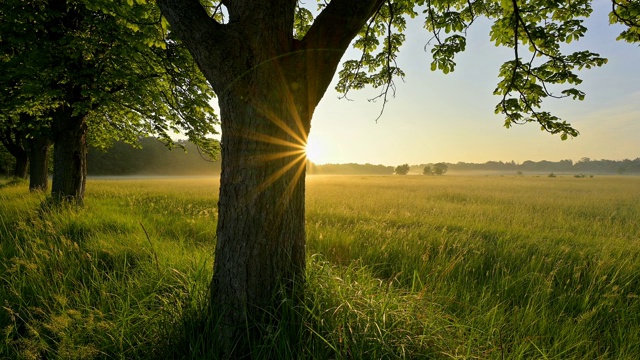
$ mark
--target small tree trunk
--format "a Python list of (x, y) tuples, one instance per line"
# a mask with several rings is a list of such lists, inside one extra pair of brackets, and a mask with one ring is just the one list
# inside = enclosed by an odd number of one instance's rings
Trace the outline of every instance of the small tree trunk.
[(33, 139), (30, 142), (29, 150), (30, 166), (30, 182), (29, 187), (30, 191), (46, 191), (48, 187), (48, 173), (49, 153), (49, 149), (51, 145), (51, 141), (45, 136), (41, 136)]
[(21, 150), (13, 154), (16, 161), (14, 166), (13, 175), (15, 178), (26, 179), (28, 171), (29, 165), (29, 161), (28, 154), (26, 150)]
[(86, 140), (87, 126), (85, 118), (85, 114), (78, 114), (74, 115), (72, 108), (67, 106), (57, 110), (53, 118), (52, 131), (54, 145), (54, 165), (52, 185), (52, 197), (55, 202), (65, 202), (69, 201), (79, 204), (83, 203), (86, 182), (87, 170), (87, 145)]

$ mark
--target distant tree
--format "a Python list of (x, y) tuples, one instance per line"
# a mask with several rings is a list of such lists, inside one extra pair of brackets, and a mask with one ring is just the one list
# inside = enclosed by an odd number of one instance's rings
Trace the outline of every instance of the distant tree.
[(157, 138), (148, 137), (138, 140), (142, 148), (137, 148), (127, 143), (120, 141), (116, 142), (108, 149), (89, 148), (88, 159), (88, 175), (132, 175), (136, 174), (155, 175), (211, 175), (220, 173), (220, 161), (214, 162), (209, 158), (194, 144), (188, 141), (180, 140), (175, 143), (184, 149), (170, 149)]
[(399, 165), (394, 169), (394, 173), (397, 175), (407, 175), (410, 169), (410, 166), (407, 164), (401, 164), (403, 165)]
[(433, 166), (433, 174), (436, 175), (443, 175), (447, 173), (448, 167), (449, 166), (444, 163), (438, 163), (434, 165)]
[(431, 167), (428, 165), (424, 167), (423, 171), (423, 175), (433, 175), (433, 171)]

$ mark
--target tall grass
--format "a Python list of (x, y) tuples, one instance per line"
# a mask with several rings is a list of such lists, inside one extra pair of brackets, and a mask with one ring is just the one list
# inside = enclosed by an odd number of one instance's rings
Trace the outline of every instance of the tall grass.
[[(316, 177), (307, 179), (308, 268), (305, 301), (300, 305), (282, 303), (280, 327), (262, 329), (262, 339), (253, 343), (253, 359), (289, 358), (348, 359), (532, 358), (637, 359), (640, 352), (640, 178), (626, 177), (575, 178), (571, 177)], [(43, 194), (28, 194), (25, 182), (0, 188), (0, 276), (1, 328), (0, 358), (120, 359), (209, 358), (215, 354), (215, 320), (207, 317), (207, 297), (212, 268), (218, 182), (210, 179), (158, 179), (150, 180), (90, 180), (84, 208), (49, 209), (42, 206)], [(303, 317), (302, 329), (291, 320)]]
[[(0, 232), (2, 244), (0, 275), (3, 309), (0, 318), (4, 334), (0, 357), (32, 359), (47, 358), (81, 359), (98, 358), (154, 358), (165, 353), (167, 340), (174, 336), (184, 308), (196, 301), (202, 302), (211, 273), (212, 243), (215, 216), (212, 184), (196, 183), (191, 189), (198, 188), (198, 196), (152, 185), (112, 181), (108, 182), (90, 182), (85, 209), (70, 207), (53, 210), (40, 206), (44, 196), (37, 194), (28, 194), (23, 186), (0, 192)], [(207, 207), (201, 206), (208, 199)], [(180, 186), (192, 185), (184, 182)]]
[(637, 358), (640, 354), (640, 222), (640, 178), (481, 178), (414, 177), (398, 178), (366, 178), (318, 178), (309, 191), (308, 229), (310, 253), (324, 253), (329, 261), (345, 265), (357, 261), (370, 269), (376, 278), (390, 279), (411, 293), (417, 293), (440, 306), (446, 315), (452, 317), (455, 324), (465, 328), (463, 340), (449, 355), (466, 357), (553, 358)]

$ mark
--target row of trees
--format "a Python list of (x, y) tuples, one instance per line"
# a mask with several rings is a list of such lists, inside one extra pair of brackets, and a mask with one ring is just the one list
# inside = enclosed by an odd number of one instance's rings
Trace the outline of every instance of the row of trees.
[(217, 119), (210, 104), (213, 92), (198, 69), (190, 53), (171, 34), (157, 7), (144, 1), (32, 0), (5, 0), (0, 5), (0, 48), (2, 68), (0, 75), (0, 142), (14, 159), (13, 176), (26, 177), (29, 168), (30, 190), (47, 189), (48, 155), (53, 143), (53, 181), (51, 194), (54, 200), (82, 203), (86, 181), (88, 144), (101, 148), (108, 147), (115, 139), (135, 144), (142, 135), (153, 135), (172, 146), (171, 133), (181, 131), (210, 155), (215, 152), (215, 144), (206, 138), (214, 133)]
[[(584, 157), (575, 162), (571, 160), (549, 161), (545, 160), (539, 161), (533, 161), (527, 160), (520, 164), (513, 161), (508, 162), (496, 161), (491, 161), (484, 163), (468, 163), (464, 162), (452, 163), (445, 163), (451, 171), (489, 171), (512, 172), (522, 171), (523, 172), (562, 172), (579, 173), (584, 172), (610, 174), (640, 174), (640, 158), (619, 160), (610, 160), (604, 159), (596, 160)], [(412, 170), (417, 171), (426, 165), (413, 165)]]
[[(88, 154), (88, 175), (210, 175), (219, 174), (221, 170), (220, 160), (214, 161), (196, 145), (186, 140), (180, 140), (175, 143), (178, 148), (172, 150), (156, 138), (147, 137), (139, 139), (136, 147), (122, 141), (114, 142), (109, 149), (90, 147)], [(427, 175), (445, 175), (449, 169), (457, 172), (474, 171), (494, 171), (506, 173), (529, 172), (550, 173), (559, 173), (626, 174), (640, 174), (640, 158), (619, 160), (595, 160), (584, 157), (578, 161), (562, 160), (556, 162), (543, 160), (538, 162), (527, 160), (520, 164), (514, 162), (491, 161), (483, 163), (443, 163), (412, 165), (405, 164), (395, 167), (383, 165), (349, 163), (345, 164), (329, 164), (317, 165), (307, 160), (306, 173), (313, 175), (384, 175), (397, 174), (404, 175), (412, 172)], [(0, 147), (0, 174), (10, 175), (14, 173), (15, 159), (4, 147)]]
[(179, 148), (169, 149), (161, 142), (154, 138), (149, 137), (138, 140), (141, 148), (135, 148), (123, 142), (118, 142), (105, 151), (91, 147), (88, 156), (89, 168), (88, 175), (109, 175), (113, 176), (132, 175), (213, 175), (220, 174), (220, 161), (215, 161), (202, 152), (197, 145), (185, 140), (175, 141)]
[[(440, 162), (432, 165), (420, 165), (425, 167), (422, 168), (422, 174), (430, 176), (433, 175), (445, 175), (448, 169), (448, 165), (444, 163)], [(412, 167), (407, 164), (403, 164), (398, 166), (394, 169), (394, 173), (398, 175), (407, 175)]]

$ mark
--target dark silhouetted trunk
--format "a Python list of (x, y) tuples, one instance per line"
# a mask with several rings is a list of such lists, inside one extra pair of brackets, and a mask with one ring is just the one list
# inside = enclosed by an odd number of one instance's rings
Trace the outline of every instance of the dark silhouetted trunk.
[(74, 202), (77, 204), (83, 204), (87, 172), (87, 145), (86, 140), (87, 126), (84, 114), (73, 114), (73, 109), (68, 106), (58, 109), (54, 114), (52, 128), (52, 136), (54, 144), (54, 154), (53, 158), (54, 164), (52, 186), (52, 197), (55, 202)]
[(8, 122), (7, 123), (0, 133), (0, 141), (5, 148), (14, 158), (15, 162), (12, 174), (14, 178), (20, 178), (24, 179), (27, 177), (29, 161), (28, 157), (28, 153), (24, 146), (26, 139), (26, 134), (22, 128), (30, 120), (30, 116), (25, 114), (20, 114), (19, 118), (19, 122), (14, 123), (11, 118), (4, 119)]
[(30, 166), (29, 176), (30, 180), (29, 187), (30, 191), (46, 191), (48, 187), (48, 175), (49, 153), (51, 142), (46, 136), (40, 136), (30, 140), (29, 152)]
[(29, 160), (27, 151), (23, 149), (18, 150), (11, 153), (15, 158), (15, 163), (13, 172), (13, 176), (16, 178), (26, 179), (27, 177), (29, 165)]

